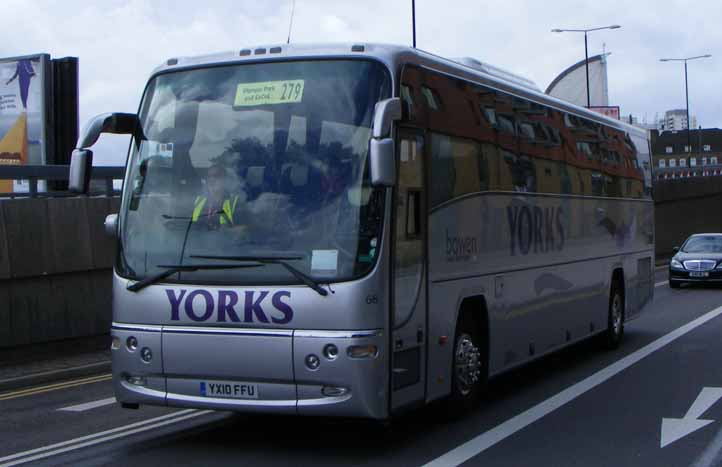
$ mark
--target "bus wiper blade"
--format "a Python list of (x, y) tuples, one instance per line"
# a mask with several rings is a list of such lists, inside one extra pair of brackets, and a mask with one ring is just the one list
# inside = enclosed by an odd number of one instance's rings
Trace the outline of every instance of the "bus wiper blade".
[(328, 296), (328, 291), (323, 288), (309, 276), (286, 262), (286, 261), (303, 259), (303, 256), (298, 255), (280, 256), (224, 256), (202, 255), (190, 255), (191, 258), (238, 261), (255, 261), (264, 264), (280, 264), (305, 285), (312, 289), (322, 296)]
[(207, 264), (171, 265), (156, 265), (160, 268), (164, 268), (164, 270), (156, 274), (147, 277), (131, 285), (127, 286), (127, 290), (134, 292), (138, 292), (148, 286), (158, 282), (178, 272), (205, 270), (236, 269), (262, 266), (258, 263), (251, 263), (249, 264), (239, 264), (235, 265), (223, 264)]

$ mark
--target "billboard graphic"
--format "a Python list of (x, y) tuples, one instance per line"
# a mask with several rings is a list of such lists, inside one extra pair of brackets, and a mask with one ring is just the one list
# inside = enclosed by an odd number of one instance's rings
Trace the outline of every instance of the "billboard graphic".
[[(0, 59), (0, 165), (38, 165), (46, 163), (46, 117), (46, 104), (47, 88), (46, 84), (49, 55), (42, 55)], [(2, 180), (0, 184), (0, 193), (27, 191), (27, 184), (20, 181)]]
[(620, 118), (620, 106), (593, 106), (588, 109), (596, 112), (606, 116), (612, 118), (619, 120)]

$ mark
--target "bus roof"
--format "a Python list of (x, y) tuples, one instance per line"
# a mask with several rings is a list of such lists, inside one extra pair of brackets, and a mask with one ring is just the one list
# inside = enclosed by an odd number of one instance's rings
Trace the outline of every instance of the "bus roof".
[(641, 136), (646, 135), (648, 131), (600, 114), (551, 96), (544, 93), (529, 80), (497, 67), (484, 63), (480, 66), (475, 66), (476, 59), (449, 59), (412, 47), (388, 44), (370, 43), (310, 43), (308, 44), (275, 44), (246, 47), (239, 50), (189, 57), (171, 58), (154, 70), (153, 75), (169, 71), (224, 64), (301, 59), (358, 58), (372, 58), (383, 62), (392, 70), (399, 70), (402, 65), (412, 63), (463, 79), (481, 84), (566, 112)]

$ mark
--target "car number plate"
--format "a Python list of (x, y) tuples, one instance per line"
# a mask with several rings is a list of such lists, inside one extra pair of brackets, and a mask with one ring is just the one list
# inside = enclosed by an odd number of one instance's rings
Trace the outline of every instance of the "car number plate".
[(707, 272), (690, 272), (690, 277), (705, 278), (709, 276), (709, 273)]
[(200, 384), (200, 392), (201, 396), (208, 397), (242, 399), (258, 399), (258, 388), (256, 384), (224, 381), (202, 381)]

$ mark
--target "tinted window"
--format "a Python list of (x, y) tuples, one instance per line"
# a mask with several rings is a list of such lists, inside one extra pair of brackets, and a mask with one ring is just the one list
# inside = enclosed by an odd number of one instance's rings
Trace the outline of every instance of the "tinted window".
[(717, 236), (707, 235), (705, 236), (694, 236), (689, 238), (682, 247), (681, 250), (688, 253), (722, 253), (722, 236)]

